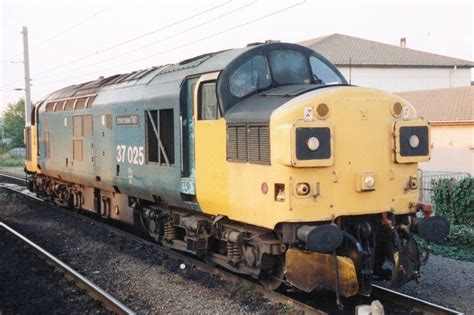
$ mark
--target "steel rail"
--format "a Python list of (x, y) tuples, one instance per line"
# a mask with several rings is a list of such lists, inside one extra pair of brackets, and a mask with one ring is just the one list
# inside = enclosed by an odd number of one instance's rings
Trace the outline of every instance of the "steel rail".
[[(58, 209), (64, 213), (78, 218), (83, 219), (102, 227), (118, 235), (126, 237), (154, 248), (161, 252), (188, 263), (197, 268), (198, 270), (216, 275), (225, 280), (232, 283), (241, 283), (255, 287), (257, 291), (270, 301), (277, 303), (288, 304), (292, 305), (294, 311), (301, 311), (307, 314), (327, 314), (327, 313), (304, 302), (275, 291), (270, 291), (265, 289), (257, 283), (253, 282), (220, 268), (212, 267), (201, 261), (144, 239), (138, 236), (100, 221), (95, 220), (88, 216), (83, 215), (58, 207)], [(392, 303), (410, 307), (414, 310), (420, 311), (424, 314), (464, 315), (464, 313), (460, 312), (414, 297), (386, 288), (373, 284), (371, 299), (374, 300), (388, 301)], [(5, 188), (43, 202), (45, 201), (25, 189), (21, 191), (15, 189), (14, 184), (9, 184), (5, 185), (0, 183), (0, 188)], [(23, 180), (21, 179), (7, 176), (14, 179)], [(0, 173), (0, 177), (4, 175)]]
[(0, 176), (3, 177), (9, 178), (15, 180), (19, 181), (26, 182), (25, 178), (21, 178), (16, 176), (0, 173)]
[(391, 301), (398, 302), (398, 304), (409, 305), (414, 308), (414, 310), (429, 314), (445, 314), (460, 315), (464, 315), (464, 313), (442, 306), (420, 299), (406, 294), (373, 284), (372, 287), (372, 292), (371, 296), (375, 298), (383, 299), (387, 299)]
[(0, 226), (6, 230), (19, 238), (35, 250), (49, 263), (53, 265), (57, 269), (64, 273), (66, 278), (70, 278), (75, 281), (75, 285), (86, 290), (87, 294), (96, 300), (100, 301), (106, 309), (117, 314), (126, 314), (131, 315), (137, 314), (111, 295), (103, 290), (92, 282), (63, 262), (38, 245), (12, 228), (6, 224), (0, 221)]

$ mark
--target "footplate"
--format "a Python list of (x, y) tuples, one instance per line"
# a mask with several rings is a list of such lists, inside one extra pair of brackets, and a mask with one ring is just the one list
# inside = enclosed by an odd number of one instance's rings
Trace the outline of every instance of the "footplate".
[[(289, 283), (302, 290), (308, 292), (319, 289), (336, 290), (336, 270), (334, 257), (330, 254), (325, 254), (313, 252), (308, 252), (291, 248), (286, 251), (286, 278)], [(359, 289), (355, 267), (351, 259), (346, 257), (337, 256), (337, 260), (339, 269), (339, 289), (342, 296), (348, 297), (357, 294)]]

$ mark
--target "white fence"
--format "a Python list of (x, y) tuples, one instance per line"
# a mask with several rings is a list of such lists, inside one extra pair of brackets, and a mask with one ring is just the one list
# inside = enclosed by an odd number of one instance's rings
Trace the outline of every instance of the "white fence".
[(10, 154), (15, 157), (20, 157), (25, 158), (26, 154), (26, 149), (24, 148), (14, 148), (9, 151)]
[(459, 180), (464, 178), (471, 177), (470, 173), (458, 172), (453, 172), (431, 171), (419, 171), (419, 182), (420, 202), (428, 203), (432, 203), (432, 195), (434, 187), (434, 183), (438, 180), (443, 179), (452, 179)]

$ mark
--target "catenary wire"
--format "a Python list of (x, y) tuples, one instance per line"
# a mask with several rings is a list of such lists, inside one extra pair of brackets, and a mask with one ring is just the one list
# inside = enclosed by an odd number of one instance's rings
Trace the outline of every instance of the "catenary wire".
[(189, 20), (207, 13), (229, 4), (233, 0), (229, 0), (221, 4), (219, 4), (210, 8), (191, 15), (187, 17), (171, 23), (148, 32), (124, 41), (118, 43), (97, 51), (91, 54), (86, 55), (57, 66), (47, 69), (34, 75), (39, 75), (58, 69), (74, 64), (78, 62), (105, 52), (124, 45), (128, 44), (137, 40), (161, 31), (185, 22)]
[(206, 36), (194, 41), (166, 50), (160, 52), (152, 55), (147, 56), (143, 58), (137, 59), (127, 63), (95, 71), (80, 75), (53, 81), (40, 83), (36, 85), (47, 85), (65, 81), (66, 80), (75, 79), (91, 75), (100, 72), (109, 70), (114, 69), (132, 64), (160, 55), (182, 48), (192, 45), (197, 43), (223, 34), (228, 32), (248, 25), (269, 17), (283, 12), (291, 9), (297, 6), (304, 4), (306, 0), (297, 3), (281, 9), (272, 12), (241, 24), (235, 26), (213, 34)]
[[(221, 4), (216, 5), (208, 9), (199, 12), (187, 17), (171, 23), (154, 30), (138, 36), (116, 44), (99, 51), (92, 54), (86, 55), (68, 62), (64, 64), (53, 67), (32, 75), (31, 77), (53, 71), (60, 68), (65, 67), (83, 60), (97, 55), (101, 53), (126, 44), (152, 34), (179, 24), (222, 7), (232, 2), (232, 0), (229, 0)], [(3, 86), (1, 88), (10, 88), (17, 84), (23, 81), (19, 80)]]
[[(39, 41), (31, 44), (31, 47), (34, 48), (42, 46), (46, 43), (76, 28), (95, 17), (100, 14), (112, 8), (116, 5), (123, 0), (119, 0), (114, 2), (108, 6), (97, 11), (76, 23), (65, 29), (55, 34), (44, 40)], [(21, 52), (16, 54), (12, 57), (16, 57), (22, 54)]]
[[(31, 48), (35, 48), (43, 46), (45, 43), (49, 42), (58, 37), (78, 27), (91, 19), (104, 12), (111, 9), (112, 8), (122, 1), (123, 0), (119, 0), (114, 2), (108, 6), (97, 11), (76, 23), (65, 29), (59, 32), (44, 40), (34, 43), (31, 44)], [(3, 87), (12, 86), (23, 81), (22, 80), (18, 80), (13, 82), (8, 85), (6, 85)], [(20, 52), (14, 55), (13, 55), (11, 59), (14, 57), (20, 56), (23, 52)], [(2, 62), (12, 62), (7, 60), (6, 60), (2, 60)]]
[[(233, 10), (224, 13), (218, 16), (188, 28), (175, 34), (164, 37), (156, 41), (150, 43), (143, 46), (138, 47), (115, 56), (96, 62), (68, 70), (69, 72), (73, 72), (94, 66), (102, 64), (104, 62), (108, 62), (130, 54), (134, 52), (143, 50), (144, 49), (157, 44), (194, 30), (198, 28), (211, 23), (222, 18), (240, 11), (252, 5), (256, 4), (259, 0), (255, 0), (252, 2), (248, 3)], [(49, 78), (63, 75), (63, 73), (58, 73), (47, 76), (41, 77), (36, 78), (36, 80)]]

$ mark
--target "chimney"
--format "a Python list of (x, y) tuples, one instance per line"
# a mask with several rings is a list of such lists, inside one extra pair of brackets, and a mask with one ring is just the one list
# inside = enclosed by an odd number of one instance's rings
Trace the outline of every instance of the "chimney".
[(406, 48), (406, 37), (402, 37), (401, 39), (400, 37), (400, 47), (405, 48)]

